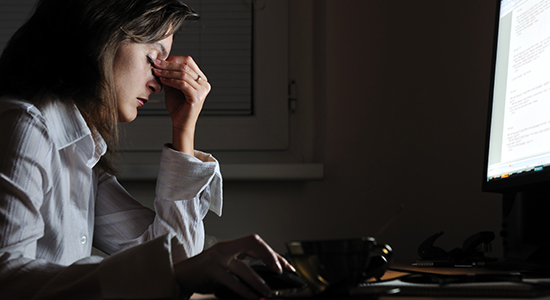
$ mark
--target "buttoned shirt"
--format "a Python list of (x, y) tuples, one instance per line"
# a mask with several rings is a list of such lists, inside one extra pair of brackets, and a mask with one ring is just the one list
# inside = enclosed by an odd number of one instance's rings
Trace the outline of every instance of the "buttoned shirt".
[[(2, 96), (0, 105), (0, 299), (57, 299), (67, 297), (71, 299), (136, 298), (167, 298), (176, 296), (178, 289), (171, 266), (176, 262), (201, 252), (204, 244), (203, 219), (210, 209), (221, 216), (222, 196), (222, 179), (218, 162), (210, 155), (196, 150), (194, 157), (174, 150), (165, 145), (162, 152), (153, 211), (143, 206), (131, 197), (114, 176), (104, 172), (95, 165), (106, 151), (106, 144), (99, 134), (93, 134), (76, 106), (53, 102), (40, 108), (28, 102)], [(92, 245), (110, 255), (107, 259), (91, 256)]]

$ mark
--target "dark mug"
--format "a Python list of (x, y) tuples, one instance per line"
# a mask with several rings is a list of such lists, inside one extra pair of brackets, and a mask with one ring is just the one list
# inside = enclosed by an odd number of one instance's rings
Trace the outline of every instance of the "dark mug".
[(314, 294), (329, 292), (339, 293), (352, 287), (356, 287), (360, 283), (371, 278), (380, 278), (385, 272), (391, 260), (392, 250), (390, 246), (385, 244), (377, 244), (374, 238), (370, 237), (362, 237), (364, 238), (302, 241), (293, 241), (286, 243), (287, 248), (291, 262), (307, 283)]

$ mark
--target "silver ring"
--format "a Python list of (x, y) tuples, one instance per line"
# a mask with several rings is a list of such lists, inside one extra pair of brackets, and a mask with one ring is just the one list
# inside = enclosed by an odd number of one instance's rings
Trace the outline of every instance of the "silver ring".
[(201, 75), (198, 75), (197, 79), (194, 80), (197, 82), (201, 80)]
[[(226, 266), (226, 269), (229, 269), (232, 263), (235, 259), (232, 257), (229, 261)], [(200, 76), (199, 77), (200, 79)]]

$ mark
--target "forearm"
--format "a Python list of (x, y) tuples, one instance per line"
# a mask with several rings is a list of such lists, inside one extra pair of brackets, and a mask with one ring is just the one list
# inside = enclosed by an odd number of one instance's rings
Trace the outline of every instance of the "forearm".
[(172, 132), (172, 149), (185, 153), (189, 155), (194, 156), (194, 141), (195, 125), (191, 124), (186, 126), (186, 127), (182, 129), (173, 127)]
[(165, 89), (165, 104), (171, 118), (173, 127), (172, 134), (172, 147), (176, 150), (192, 155), (194, 154), (194, 136), (196, 123), (201, 111), (206, 98), (211, 88), (205, 75), (191, 57), (187, 56), (173, 56), (164, 61), (157, 61), (154, 66), (155, 74), (163, 84)]
[(177, 240), (168, 235), (156, 239), (103, 259), (95, 256), (85, 258), (67, 266), (51, 263), (44, 260), (18, 257), (17, 252), (4, 252), (0, 257), (0, 299), (92, 299), (96, 300), (105, 299), (149, 299), (172, 298), (178, 295), (179, 289), (175, 281), (172, 264), (184, 258), (177, 248), (181, 247)]
[(21, 257), (15, 258), (18, 254), (15, 252), (10, 253), (4, 253), (2, 256), (7, 259), (0, 262), (0, 299), (49, 299), (70, 298), (75, 297), (79, 299), (102, 299), (101, 294), (101, 289), (99, 285), (98, 268), (98, 257), (90, 257), (80, 261), (82, 263), (69, 266), (63, 266), (41, 260)]

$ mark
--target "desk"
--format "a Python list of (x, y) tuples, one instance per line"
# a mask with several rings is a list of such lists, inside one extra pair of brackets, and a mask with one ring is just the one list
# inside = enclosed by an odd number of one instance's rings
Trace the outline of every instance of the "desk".
[[(382, 279), (384, 281), (398, 278), (411, 273), (403, 272), (395, 270), (401, 270), (411, 272), (421, 272), (446, 275), (475, 274), (509, 274), (509, 272), (489, 270), (484, 268), (478, 267), (463, 268), (453, 267), (414, 267), (410, 262), (403, 261), (392, 264), (391, 270), (388, 270), (385, 274)], [(505, 297), (498, 298), (494, 297), (478, 297), (474, 296), (468, 297), (455, 297), (450, 295), (442, 296), (435, 295), (419, 296), (388, 295), (379, 297), (380, 300), (424, 300), (428, 299), (433, 300), (454, 300), (477, 299), (492, 300), (496, 299), (509, 300), (524, 299), (543, 300), (550, 300), (550, 292), (544, 296), (538, 297), (517, 297), (519, 298)], [(200, 295), (196, 294), (191, 298), (194, 299), (210, 300), (217, 299), (212, 295)], [(525, 281), (541, 281), (550, 284), (550, 278), (526, 278)], [(361, 299), (360, 295), (352, 298), (355, 299)], [(365, 296), (364, 299), (372, 299), (374, 298)], [(342, 299), (340, 296), (338, 299)]]
[[(418, 272), (434, 274), (449, 275), (469, 275), (474, 274), (484, 276), (482, 274), (500, 276), (498, 275), (508, 276), (512, 273), (509, 271), (500, 271), (488, 269), (481, 267), (415, 267), (409, 262), (398, 262), (391, 265), (393, 270), (388, 270), (384, 275), (383, 280), (387, 280), (406, 275), (408, 273), (392, 271), (396, 269), (412, 272)], [(468, 284), (473, 286), (473, 291), (478, 290), (482, 290), (484, 285), (489, 292), (491, 285), (496, 290), (503, 290), (509, 284), (511, 289), (509, 293), (505, 293), (506, 297), (471, 296), (469, 297), (455, 297), (450, 294), (444, 296), (436, 295), (430, 296), (429, 292), (423, 297), (416, 296), (413, 297), (400, 295), (384, 296), (379, 299), (385, 300), (408, 299), (406, 300), (419, 299), (443, 299), (447, 300), (458, 299), (505, 299), (509, 300), (514, 299), (550, 299), (550, 292), (547, 292), (548, 288), (544, 291), (544, 296), (535, 297), (531, 296), (513, 298), (509, 296), (519, 292), (524, 287), (526, 291), (534, 286), (527, 284), (502, 282), (502, 284), (498, 283), (476, 283)], [(529, 277), (525, 276), (523, 282), (535, 283), (540, 282), (550, 285), (550, 278), (534, 277)], [(462, 287), (458, 288), (463, 292)], [(439, 288), (439, 292), (444, 291)]]

